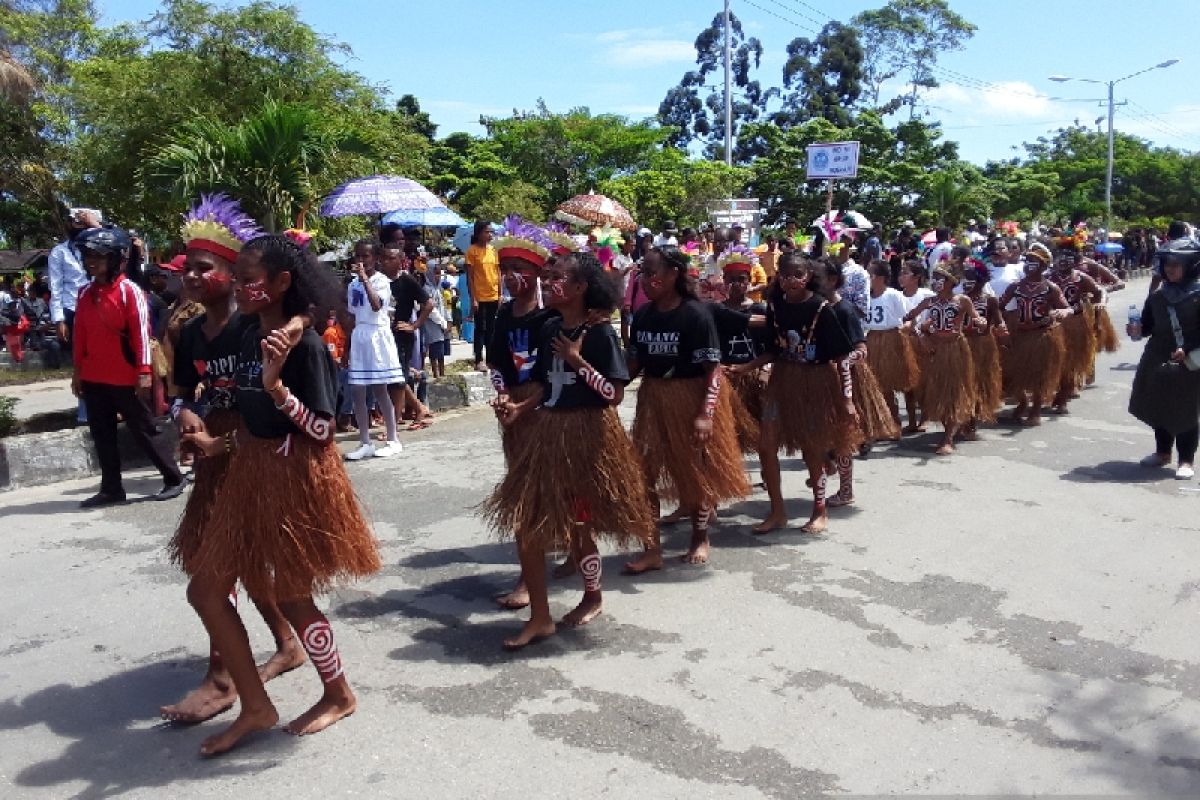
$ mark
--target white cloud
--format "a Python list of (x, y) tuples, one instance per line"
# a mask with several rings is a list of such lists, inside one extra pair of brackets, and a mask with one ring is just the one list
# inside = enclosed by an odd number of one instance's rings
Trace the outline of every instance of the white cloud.
[(688, 63), (694, 61), (696, 56), (694, 45), (688, 41), (665, 39), (651, 39), (639, 41), (624, 41), (618, 42), (607, 48), (603, 54), (603, 60), (607, 63), (624, 68), (641, 68), (672, 63)]
[(1000, 114), (1040, 118), (1053, 111), (1053, 102), (1050, 97), (1035, 90), (1032, 85), (1019, 81), (1011, 81), (997, 83), (981, 92), (983, 102), (991, 110)]

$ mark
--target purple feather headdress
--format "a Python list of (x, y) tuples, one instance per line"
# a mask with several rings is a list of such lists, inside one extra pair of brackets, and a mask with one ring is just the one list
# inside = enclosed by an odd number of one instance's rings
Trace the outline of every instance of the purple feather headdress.
[(494, 245), (500, 258), (520, 258), (540, 268), (545, 264), (555, 246), (544, 229), (516, 215), (509, 215), (502, 224), (502, 234), (495, 240)]
[(244, 244), (263, 233), (256, 222), (243, 212), (238, 201), (222, 193), (201, 195), (200, 201), (186, 214), (180, 232), (187, 248), (206, 250), (230, 261), (234, 261)]

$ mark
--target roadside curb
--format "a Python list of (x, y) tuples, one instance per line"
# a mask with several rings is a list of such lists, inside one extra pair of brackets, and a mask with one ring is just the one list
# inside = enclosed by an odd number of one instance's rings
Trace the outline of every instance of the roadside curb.
[[(100, 472), (91, 438), (86, 426), (66, 430), (21, 434), (0, 439), (0, 492), (96, 475)], [(494, 393), (489, 380), (484, 373), (451, 374), (428, 386), (427, 404), (434, 411), (443, 411), (485, 404)], [(151, 464), (133, 441), (125, 425), (118, 428), (123, 467), (145, 467)], [(173, 448), (176, 436), (173, 424), (164, 423)]]

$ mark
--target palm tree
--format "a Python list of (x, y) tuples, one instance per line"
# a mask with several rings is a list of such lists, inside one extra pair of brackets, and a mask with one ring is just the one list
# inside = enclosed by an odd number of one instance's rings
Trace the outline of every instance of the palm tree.
[(194, 197), (198, 192), (220, 190), (240, 199), (245, 209), (258, 218), (267, 230), (276, 230), (299, 220), (314, 201), (338, 182), (337, 167), (343, 163), (343, 155), (368, 155), (371, 149), (354, 134), (330, 122), (326, 116), (307, 106), (269, 101), (255, 113), (232, 125), (201, 117), (171, 132), (148, 158), (144, 172), (146, 177), (174, 183), (174, 191), (182, 197)]

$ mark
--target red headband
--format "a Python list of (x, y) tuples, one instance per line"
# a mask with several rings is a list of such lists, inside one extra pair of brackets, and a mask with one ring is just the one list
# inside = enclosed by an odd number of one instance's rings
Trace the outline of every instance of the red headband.
[(499, 249), (498, 254), (499, 258), (514, 258), (526, 261), (539, 269), (545, 267), (545, 258), (539, 254), (527, 249), (518, 247), (506, 247)]
[(228, 247), (213, 241), (200, 238), (189, 240), (186, 250), (200, 250), (212, 253), (232, 263), (236, 261), (238, 256), (237, 252)]

